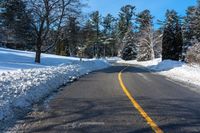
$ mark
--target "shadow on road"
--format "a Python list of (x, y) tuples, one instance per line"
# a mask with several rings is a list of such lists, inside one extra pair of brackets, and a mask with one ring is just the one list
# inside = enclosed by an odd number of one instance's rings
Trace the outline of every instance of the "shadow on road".
[[(140, 123), (141, 119), (142, 119), (137, 112), (134, 112), (132, 105), (128, 104), (129, 100), (120, 98), (116, 98), (112, 100), (108, 99), (100, 100), (102, 99), (58, 99), (50, 103), (50, 107), (46, 108), (40, 107), (35, 111), (28, 115), (24, 118), (24, 122), (26, 122), (26, 126), (18, 129), (18, 132), (68, 132), (72, 133), (81, 132), (87, 133), (89, 132), (96, 133), (107, 132), (111, 133), (115, 132), (128, 133), (138, 133), (151, 132), (152, 130), (148, 127), (139, 128), (134, 126), (138, 124), (144, 124)], [(163, 99), (159, 101), (144, 97), (139, 97), (135, 99), (137, 99), (142, 106), (154, 120), (158, 122), (159, 126), (166, 132), (196, 132), (200, 132), (200, 107), (197, 99)], [(130, 120), (130, 116), (135, 118), (132, 120)], [(133, 121), (133, 124), (128, 122)], [(193, 107), (196, 106), (196, 109)]]
[[(56, 99), (56, 101), (53, 100), (48, 108), (44, 108), (43, 106), (39, 106), (36, 110), (28, 114), (24, 119), (17, 123), (17, 132), (64, 132), (77, 133), (81, 132), (82, 133), (86, 133), (90, 132), (95, 133), (110, 132), (108, 133), (119, 132), (133, 133), (140, 132), (151, 132), (151, 129), (149, 127), (141, 128), (135, 127), (133, 126), (139, 123), (142, 125), (144, 124), (140, 122), (140, 118), (137, 112), (133, 112), (133, 108), (131, 104), (126, 104), (130, 101), (126, 98), (122, 99), (122, 98), (107, 99), (101, 100), (103, 99), (86, 99), (68, 98), (63, 99)], [(129, 116), (136, 116), (134, 121)], [(25, 127), (23, 123), (24, 123), (25, 121)]]
[(110, 73), (117, 74), (122, 70), (128, 66), (128, 69), (127, 69), (123, 72), (127, 73), (125, 72), (138, 73), (150, 73), (150, 71), (149, 71), (145, 68), (141, 66), (135, 65), (137, 66), (129, 65), (115, 65), (111, 67), (103, 70), (101, 70), (101, 72), (106, 73)]
[(200, 131), (200, 102), (199, 104), (200, 98), (181, 99), (177, 98), (171, 99), (163, 99), (157, 100), (145, 97), (138, 97), (137, 100), (141, 105), (155, 121), (157, 121), (161, 128), (166, 132), (191, 132), (196, 133)]

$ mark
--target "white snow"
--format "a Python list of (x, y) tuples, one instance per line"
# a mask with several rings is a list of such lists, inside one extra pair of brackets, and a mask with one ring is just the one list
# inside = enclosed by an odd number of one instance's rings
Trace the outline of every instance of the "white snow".
[(41, 64), (34, 63), (34, 58), (35, 54), (34, 52), (22, 51), (0, 48), (0, 120), (8, 119), (15, 115), (15, 110), (26, 108), (37, 102), (61, 86), (66, 84), (67, 82), (75, 79), (84, 74), (86, 74), (92, 71), (105, 68), (110, 65), (103, 59), (99, 60), (95, 59), (84, 59), (81, 63), (79, 58), (71, 57), (66, 57), (54, 55), (46, 54), (42, 54)]
[(157, 65), (149, 67), (152, 70), (159, 72), (159, 74), (161, 74), (173, 79), (179, 80), (187, 83), (192, 84), (199, 86), (200, 86), (200, 66), (196, 65), (191, 65), (181, 62), (169, 60), (167, 60), (162, 62), (161, 62)]
[(133, 64), (140, 65), (146, 67), (152, 66), (153, 65), (157, 65), (160, 61), (161, 63), (161, 59), (159, 58), (157, 59), (156, 59), (148, 61), (142, 61), (138, 62), (137, 60), (133, 60), (127, 61), (120, 59), (122, 60), (117, 60), (117, 63), (128, 64)]
[(198, 86), (199, 90), (197, 91), (200, 92), (200, 87), (199, 89), (200, 83), (200, 66), (198, 65), (187, 64), (183, 62), (176, 61), (170, 60), (161, 61), (161, 59), (154, 59), (154, 60), (139, 62), (135, 60), (129, 61), (119, 60), (116, 62), (120, 63), (131, 64), (140, 65), (147, 68), (149, 70), (158, 74), (164, 75), (165, 76), (171, 79), (185, 82), (186, 83), (192, 84)]
[(115, 63), (116, 62), (121, 61), (121, 58), (117, 57), (106, 57), (106, 60), (111, 63)]

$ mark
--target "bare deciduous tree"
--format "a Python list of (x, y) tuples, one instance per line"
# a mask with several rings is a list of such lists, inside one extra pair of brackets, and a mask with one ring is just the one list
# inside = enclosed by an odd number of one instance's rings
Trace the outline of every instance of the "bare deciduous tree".
[[(61, 30), (63, 25), (66, 23), (67, 17), (69, 14), (76, 13), (79, 11), (77, 10), (80, 4), (80, 1), (78, 0), (26, 0), (27, 4), (28, 11), (29, 11), (32, 17), (33, 21), (32, 20), (32, 25), (34, 28), (36, 39), (36, 51), (35, 62), (40, 63), (41, 52), (44, 52), (50, 49), (55, 46), (59, 39), (60, 33)], [(55, 33), (54, 40), (50, 46), (45, 48), (44, 46), (47, 39), (49, 33), (51, 32), (54, 31)]]

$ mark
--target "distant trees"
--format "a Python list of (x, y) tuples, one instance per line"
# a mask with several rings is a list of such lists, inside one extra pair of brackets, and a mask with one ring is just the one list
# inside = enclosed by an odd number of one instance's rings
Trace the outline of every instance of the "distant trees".
[[(40, 57), (42, 52), (53, 52), (59, 55), (66, 55), (75, 56), (79, 55), (81, 50), (81, 55), (87, 57), (100, 57), (121, 55), (125, 59), (136, 59), (138, 52), (138, 38), (139, 34), (137, 32), (136, 26), (134, 22), (136, 15), (135, 10), (135, 6), (130, 5), (126, 5), (121, 8), (119, 14), (119, 18), (115, 18), (110, 14), (105, 15), (107, 16), (102, 17), (98, 11), (95, 11), (90, 14), (88, 20), (80, 22), (79, 18), (81, 13), (80, 8), (82, 5), (79, 0), (30, 0), (32, 1), (25, 0), (21, 0), (25, 6), (23, 10), (29, 18), (25, 19), (29, 21), (29, 26), (26, 27), (26, 30), (31, 27), (32, 32), (29, 32), (34, 41), (36, 53), (35, 62), (40, 63)], [(19, 28), (19, 26), (16, 27)]]
[(81, 29), (81, 33), (84, 39), (83, 38), (84, 48), (84, 52), (85, 56), (90, 57), (99, 57), (112, 56), (116, 55), (117, 51), (116, 43), (116, 18), (114, 18), (111, 14), (107, 14), (105, 17), (101, 17), (100, 13), (96, 11), (90, 14), (89, 18), (86, 22)]
[(169, 59), (175, 60), (179, 60), (181, 59), (182, 51), (183, 42), (181, 26), (179, 17), (178, 16), (176, 11), (172, 10), (167, 10), (166, 14), (166, 18), (164, 26), (163, 38), (162, 43), (162, 60)]
[(136, 14), (136, 7), (132, 5), (128, 5), (122, 6), (119, 12), (119, 16), (115, 17), (108, 13), (107, 15), (103, 16), (97, 11), (92, 12), (86, 17), (82, 15), (81, 8), (85, 5), (79, 0), (2, 0), (0, 4), (0, 43), (11, 44), (11, 48), (22, 49), (30, 49), (36, 51), (35, 62), (39, 63), (41, 62), (40, 57), (42, 52), (54, 53), (60, 55), (77, 56), (93, 58), (94, 57), (99, 58), (109, 56), (121, 56), (123, 59), (128, 60), (136, 59), (139, 61), (145, 61), (157, 58), (177, 60), (184, 60), (188, 62), (199, 62), (200, 20), (200, 0), (197, 1), (197, 5), (189, 7), (188, 8), (184, 17), (179, 17), (176, 11), (172, 10), (167, 10), (165, 20), (159, 22), (162, 24), (159, 29), (154, 27), (153, 18), (149, 10), (144, 10)]

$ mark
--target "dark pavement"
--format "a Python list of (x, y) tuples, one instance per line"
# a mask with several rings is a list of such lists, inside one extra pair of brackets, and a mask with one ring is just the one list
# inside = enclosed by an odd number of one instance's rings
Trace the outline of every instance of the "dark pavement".
[[(24, 119), (17, 121), (16, 126), (12, 128), (12, 132), (44, 132), (48, 133), (50, 132), (83, 133), (149, 133), (154, 132), (137, 110), (133, 106), (131, 102), (125, 94), (120, 86), (118, 79), (118, 73), (126, 66), (120, 65), (116, 65), (106, 69), (92, 73), (83, 77), (77, 81), (66, 86), (53, 97), (46, 106), (37, 106), (32, 112), (28, 113)], [(200, 133), (200, 94), (192, 91), (183, 83), (173, 82), (160, 75), (153, 74), (137, 66), (129, 66), (123, 73), (122, 77), (124, 83), (131, 94), (141, 106), (144, 110), (164, 132), (175, 133)]]

